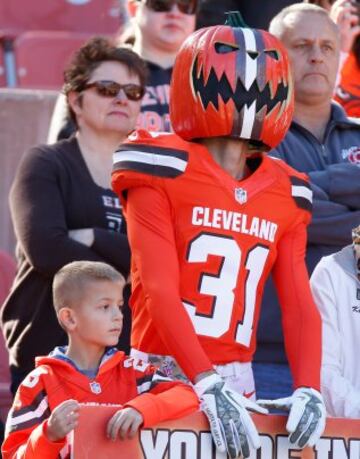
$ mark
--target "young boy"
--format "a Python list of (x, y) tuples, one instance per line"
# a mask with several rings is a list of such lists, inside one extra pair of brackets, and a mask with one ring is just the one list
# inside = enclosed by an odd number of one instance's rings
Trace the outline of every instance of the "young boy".
[(36, 358), (36, 367), (20, 385), (8, 417), (4, 442), (2, 446), (3, 458), (49, 458), (68, 457), (70, 450), (66, 437), (77, 426), (78, 420), (79, 403), (89, 402), (122, 404), (123, 408), (116, 412), (107, 425), (106, 434), (109, 439), (132, 437), (141, 426), (148, 427), (165, 420), (182, 417), (198, 409), (198, 399), (190, 387), (171, 380), (142, 361), (127, 357), (115, 348), (122, 329), (122, 312), (124, 279), (115, 269), (105, 263), (84, 261), (67, 264), (56, 274), (53, 284), (54, 304), (59, 322), (68, 334), (68, 346), (56, 348), (49, 356)]

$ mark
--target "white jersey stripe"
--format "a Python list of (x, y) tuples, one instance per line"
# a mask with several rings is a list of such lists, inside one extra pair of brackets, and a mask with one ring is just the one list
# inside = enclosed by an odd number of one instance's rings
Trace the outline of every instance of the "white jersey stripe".
[(42, 399), (42, 400), (35, 410), (27, 412), (22, 415), (17, 416), (13, 417), (11, 415), (8, 419), (8, 421), (11, 427), (24, 423), (33, 419), (37, 419), (39, 418), (44, 414), (48, 407), (48, 400), (47, 396)]
[(256, 112), (256, 101), (254, 101), (249, 108), (247, 105), (244, 105), (243, 110), (243, 119), (242, 128), (240, 136), (240, 138), (249, 139), (251, 138), (252, 131), (254, 124)]
[[(249, 90), (251, 86), (256, 79), (257, 73), (257, 58), (252, 58), (246, 52), (245, 85), (246, 90)], [(245, 43), (245, 49), (248, 51), (252, 51), (257, 52), (256, 40), (253, 31), (248, 28), (243, 28), (242, 30), (244, 35)]]
[(156, 166), (164, 166), (173, 168), (178, 170), (182, 172), (186, 170), (187, 161), (177, 158), (173, 156), (167, 156), (154, 154), (144, 153), (137, 151), (130, 151), (126, 151), (115, 152), (113, 156), (113, 164), (115, 165), (124, 162), (130, 162), (148, 164)]
[(292, 196), (295, 197), (299, 197), (304, 198), (311, 202), (311, 204), (313, 200), (312, 199), (313, 194), (311, 189), (305, 186), (297, 185), (292, 185)]

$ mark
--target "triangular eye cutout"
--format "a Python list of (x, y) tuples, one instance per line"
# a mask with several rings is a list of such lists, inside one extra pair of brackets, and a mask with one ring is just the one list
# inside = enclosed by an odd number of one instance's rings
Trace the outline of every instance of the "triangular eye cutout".
[(238, 51), (239, 47), (236, 45), (227, 44), (227, 43), (216, 42), (214, 46), (215, 47), (215, 51), (220, 54), (226, 54), (232, 52)]
[(274, 49), (275, 50), (265, 50), (264, 52), (272, 58), (278, 61), (280, 58), (278, 51)]
[(247, 51), (247, 53), (251, 59), (255, 60), (259, 55), (259, 52), (255, 51)]

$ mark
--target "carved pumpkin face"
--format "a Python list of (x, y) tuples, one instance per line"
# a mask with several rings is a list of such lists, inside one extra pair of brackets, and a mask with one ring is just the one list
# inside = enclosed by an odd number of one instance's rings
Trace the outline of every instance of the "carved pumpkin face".
[(290, 124), (293, 112), (293, 88), (287, 54), (279, 40), (267, 32), (248, 28), (233, 27), (224, 25), (211, 27), (198, 30), (187, 39), (178, 53), (173, 71), (170, 93), (170, 119), (175, 132), (186, 140), (208, 137), (226, 136), (260, 142), (269, 149), (278, 145), (285, 135)]

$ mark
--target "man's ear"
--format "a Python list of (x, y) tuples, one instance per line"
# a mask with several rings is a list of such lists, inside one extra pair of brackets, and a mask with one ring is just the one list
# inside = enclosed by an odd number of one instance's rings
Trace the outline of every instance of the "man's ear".
[(58, 319), (61, 324), (65, 330), (73, 331), (76, 327), (76, 315), (73, 309), (72, 309), (68, 307), (63, 307), (57, 312)]
[(77, 92), (73, 91), (70, 91), (67, 96), (67, 99), (70, 106), (73, 111), (76, 115), (79, 115), (81, 110), (82, 104), (82, 95)]

